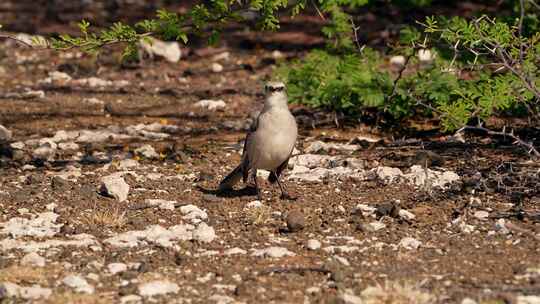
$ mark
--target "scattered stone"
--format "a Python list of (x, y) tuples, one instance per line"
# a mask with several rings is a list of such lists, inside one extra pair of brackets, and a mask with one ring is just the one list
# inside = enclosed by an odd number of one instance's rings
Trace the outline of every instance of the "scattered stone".
[(407, 221), (411, 221), (415, 219), (417, 217), (413, 213), (404, 209), (400, 209), (398, 213), (399, 217)]
[(206, 224), (207, 223), (200, 223), (197, 227), (193, 232), (193, 239), (196, 240), (207, 243), (212, 242), (216, 237), (216, 235), (214, 229)]
[(358, 145), (347, 144), (327, 143), (320, 141), (316, 141), (312, 143), (305, 149), (306, 154), (307, 153), (314, 153), (314, 154), (322, 152), (328, 152), (332, 150), (348, 152), (353, 152), (360, 149), (362, 147)]
[(335, 260), (341, 264), (345, 266), (350, 266), (350, 262), (345, 258), (340, 256), (335, 255), (334, 257), (333, 255), (334, 260)]
[(38, 82), (41, 84), (57, 85), (61, 86), (66, 85), (72, 80), (72, 77), (65, 73), (57, 71), (51, 71), (53, 72), (49, 72), (48, 77)]
[(218, 73), (222, 72), (224, 68), (221, 64), (217, 63), (213, 63), (212, 62), (211, 69), (214, 73)]
[(289, 232), (296, 232), (302, 230), (305, 226), (305, 220), (304, 216), (301, 212), (297, 210), (293, 210), (287, 214), (286, 221), (287, 227)]
[(148, 199), (145, 201), (148, 205), (153, 206), (158, 206), (159, 209), (166, 210), (174, 210), (177, 203), (176, 201), (170, 201), (159, 199)]
[(191, 204), (189, 205), (183, 206), (179, 208), (180, 212), (184, 215), (182, 219), (189, 220), (195, 224), (207, 219), (208, 217), (207, 213), (196, 206)]
[(330, 246), (323, 248), (324, 251), (330, 253), (350, 253), (359, 250), (359, 247), (357, 246), (351, 246), (344, 245), (340, 246)]
[(209, 300), (214, 302), (217, 304), (226, 304), (235, 303), (235, 300), (232, 298), (228, 296), (215, 294), (208, 298)]
[(171, 247), (175, 246), (177, 241), (184, 241), (195, 240), (203, 242), (211, 242), (216, 237), (214, 229), (202, 222), (198, 227), (191, 225), (178, 225), (170, 227), (168, 229), (158, 225), (151, 226), (144, 230), (131, 231), (125, 232), (104, 240), (104, 242), (116, 247), (128, 248), (150, 243), (165, 247)]
[(79, 145), (74, 142), (67, 142), (65, 143), (59, 143), (58, 146), (59, 149), (65, 151), (76, 151), (80, 149)]
[(111, 274), (114, 275), (118, 273), (124, 272), (128, 270), (128, 266), (126, 264), (122, 263), (111, 263), (106, 266)]
[(354, 212), (358, 210), (361, 211), (362, 215), (365, 217), (366, 217), (370, 216), (376, 212), (377, 208), (364, 204), (357, 204), (354, 211), (353, 209), (353, 213)]
[(534, 295), (530, 295), (526, 296), (522, 295), (519, 295), (517, 298), (517, 304), (540, 304), (540, 296)]
[(55, 143), (51, 140), (47, 140), (40, 143), (40, 146), (33, 151), (32, 155), (34, 159), (51, 161), (52, 160), (53, 160), (56, 153), (57, 148), (57, 144)]
[(295, 254), (296, 253), (290, 251), (286, 248), (272, 246), (274, 247), (270, 247), (262, 249), (256, 249), (252, 252), (252, 256), (256, 256), (268, 258), (279, 258), (287, 256), (294, 256)]
[(146, 297), (151, 297), (159, 295), (162, 295), (170, 293), (177, 293), (180, 289), (178, 285), (169, 281), (163, 280), (156, 280), (148, 283), (144, 283), (138, 286), (138, 291), (141, 296)]
[(73, 288), (76, 292), (81, 293), (93, 294), (94, 292), (94, 287), (87, 282), (82, 276), (78, 275), (69, 275), (62, 280), (62, 284), (63, 283), (69, 287)]
[(422, 244), (423, 243), (414, 238), (410, 237), (405, 237), (400, 241), (398, 245), (403, 248), (409, 250), (415, 250), (419, 248)]
[(44, 267), (46, 264), (46, 260), (38, 254), (34, 252), (33, 252), (24, 256), (21, 260), (20, 264), (24, 266), (31, 266)]
[(402, 171), (398, 168), (394, 168), (385, 166), (381, 166), (376, 168), (375, 168), (374, 172), (377, 178), (381, 181), (386, 184), (390, 184), (399, 181), (403, 175)]
[(375, 232), (379, 230), (383, 229), (387, 226), (383, 223), (378, 221), (374, 221), (369, 223), (364, 226), (367, 231), (371, 232)]
[(405, 57), (401, 55), (397, 55), (390, 58), (390, 62), (392, 65), (401, 66), (405, 65), (406, 58)]
[(482, 211), (477, 211), (474, 213), (474, 217), (480, 220), (487, 220), (489, 217), (489, 212), (481, 210)]
[(102, 194), (116, 199), (120, 202), (127, 200), (128, 195), (130, 187), (125, 181), (123, 177), (116, 174), (111, 174), (113, 175), (106, 176), (101, 179), (102, 185), (101, 183), (100, 191)]
[(2, 125), (0, 125), (0, 141), (7, 141), (11, 140), (12, 136), (12, 132), (6, 128)]
[(476, 304), (478, 303), (474, 300), (470, 298), (464, 298), (461, 302), (461, 304)]
[(131, 168), (135, 168), (139, 166), (139, 162), (137, 160), (133, 159), (122, 159), (124, 160), (120, 160), (117, 166), (118, 169), (123, 170), (129, 169)]
[(337, 164), (338, 158), (334, 156), (325, 155), (311, 154), (302, 154), (293, 157), (290, 159), (289, 164), (294, 167), (299, 166), (306, 167), (310, 169), (321, 167), (335, 167), (335, 162)]
[(457, 174), (451, 171), (445, 171), (441, 172), (421, 167), (423, 166), (415, 165), (411, 167), (411, 172), (403, 176), (413, 185), (420, 187), (438, 188), (445, 189), (449, 185), (459, 180), (460, 178)]
[(431, 50), (427, 49), (420, 49), (418, 52), (418, 57), (421, 62), (430, 62), (434, 59), (434, 55), (432, 54)]
[(506, 227), (506, 223), (505, 219), (501, 218), (502, 219), (498, 219), (495, 224), (495, 230), (501, 233), (502, 234), (509, 234), (510, 232), (510, 230)]
[[(24, 149), (26, 145), (22, 142), (15, 142), (10, 144), (11, 148), (15, 149), (20, 150)], [(5, 138), (3, 139), (2, 134), (2, 127), (0, 124), (0, 140), (5, 140), (6, 140)]]
[(30, 287), (23, 287), (13, 283), (9, 282), (4, 282), (0, 284), (0, 299), (4, 300), (6, 298), (2, 295), (5, 294), (6, 297), (13, 298), (21, 298), (27, 300), (32, 300), (45, 299), (49, 298), (52, 294), (52, 290), (48, 288), (44, 288), (38, 285), (34, 285)]
[(57, 234), (62, 226), (62, 224), (55, 224), (56, 220), (59, 216), (57, 213), (50, 212), (39, 213), (35, 218), (31, 219), (15, 217), (4, 223), (0, 223), (0, 227), (4, 228), (0, 230), (0, 234), (7, 234), (14, 238), (17, 238), (25, 236), (46, 237), (51, 237)]
[(310, 250), (317, 250), (321, 248), (321, 242), (317, 240), (313, 239), (311, 239), (307, 241), (306, 247)]
[(143, 298), (137, 295), (127, 295), (120, 298), (120, 303), (123, 304), (141, 303)]
[(252, 201), (247, 204), (246, 203), (246, 208), (259, 208), (264, 206), (261, 201), (257, 200), (253, 201)]
[(86, 234), (79, 234), (70, 236), (71, 240), (49, 240), (41, 242), (27, 241), (12, 239), (8, 238), (0, 241), (0, 251), (7, 251), (15, 249), (20, 250), (24, 252), (35, 252), (40, 250), (58, 247), (66, 247), (70, 246), (75, 247), (88, 247), (96, 245), (97, 243), (94, 236)]
[(147, 159), (158, 159), (161, 157), (160, 156), (151, 145), (146, 144), (135, 150), (135, 153), (138, 155), (143, 157)]
[(155, 56), (164, 58), (168, 62), (174, 63), (178, 62), (181, 58), (182, 53), (178, 42), (167, 42), (151, 37), (143, 39), (139, 42), (139, 46), (151, 59)]
[(210, 111), (222, 110), (226, 107), (226, 103), (222, 100), (214, 100), (204, 99), (206, 100), (201, 100), (194, 105), (197, 107), (206, 109)]
[(352, 293), (353, 292), (349, 290), (345, 292), (344, 292), (339, 295), (339, 299), (343, 302), (340, 303), (347, 304), (364, 304), (364, 302), (361, 297), (357, 296)]
[(247, 251), (243, 249), (237, 247), (229, 249), (224, 252), (225, 255), (230, 255), (243, 254), (241, 255), (247, 254)]

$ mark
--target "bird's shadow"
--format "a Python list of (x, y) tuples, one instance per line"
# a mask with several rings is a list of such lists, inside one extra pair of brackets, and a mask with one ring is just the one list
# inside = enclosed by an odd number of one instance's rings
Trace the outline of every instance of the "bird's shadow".
[(211, 189), (207, 189), (200, 186), (196, 186), (198, 190), (205, 194), (214, 195), (217, 197), (230, 198), (235, 197), (252, 196), (256, 196), (257, 194), (255, 187), (251, 186), (247, 186), (241, 189), (236, 190), (234, 189), (227, 190)]

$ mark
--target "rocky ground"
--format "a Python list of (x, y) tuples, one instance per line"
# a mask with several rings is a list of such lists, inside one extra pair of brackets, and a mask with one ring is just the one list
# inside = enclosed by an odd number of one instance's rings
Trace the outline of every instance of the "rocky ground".
[(373, 126), (357, 125), (336, 128), (331, 118), (296, 105), (291, 107), (300, 124), (300, 139), (284, 179), (296, 201), (281, 201), (278, 188), (264, 182), (264, 201), (257, 201), (250, 187), (222, 194), (215, 190), (221, 178), (239, 161), (245, 130), (262, 105), (262, 84), (269, 79), (276, 63), (298, 55), (293, 51), (200, 48), (182, 52), (182, 59), (155, 57), (127, 66), (118, 65), (117, 53), (108, 51), (96, 58), (76, 51), (61, 53), (29, 51), (6, 40), (0, 43), (0, 303), (80, 303), (540, 303), (539, 202), (540, 165), (506, 140), (453, 136), (396, 140)]

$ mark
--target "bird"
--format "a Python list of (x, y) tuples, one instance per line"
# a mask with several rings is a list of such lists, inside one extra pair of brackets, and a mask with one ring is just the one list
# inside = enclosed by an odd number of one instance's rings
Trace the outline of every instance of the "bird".
[(265, 99), (263, 108), (255, 121), (252, 124), (245, 138), (243, 151), (240, 164), (222, 180), (219, 186), (219, 191), (225, 191), (230, 190), (242, 179), (245, 184), (250, 173), (254, 181), (258, 200), (262, 200), (261, 192), (257, 180), (257, 170), (260, 169), (270, 171), (268, 179), (271, 184), (278, 183), (281, 193), (280, 199), (287, 199), (292, 200), (296, 199), (289, 195), (280, 180), (280, 177), (287, 165), (295, 146), (298, 134), (297, 122), (288, 107), (288, 100), (285, 83), (281, 82), (276, 82), (272, 81), (267, 83), (264, 88), (265, 94)]

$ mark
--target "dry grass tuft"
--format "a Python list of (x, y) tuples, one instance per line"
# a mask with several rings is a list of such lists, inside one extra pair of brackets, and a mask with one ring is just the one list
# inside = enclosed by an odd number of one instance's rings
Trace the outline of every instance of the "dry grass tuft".
[(42, 284), (46, 283), (48, 279), (50, 279), (58, 274), (58, 271), (54, 269), (49, 269), (40, 267), (18, 266), (14, 265), (4, 269), (0, 269), (0, 282), (9, 282), (19, 284), (26, 284), (30, 283), (35, 284)]
[(387, 281), (384, 285), (371, 286), (362, 291), (361, 296), (363, 303), (368, 304), (426, 304), (435, 302), (435, 297), (428, 293), (421, 291), (418, 285), (410, 284), (407, 283), (403, 284), (396, 282)]
[(51, 304), (96, 304), (102, 304), (115, 303), (113, 296), (109, 294), (82, 294), (67, 292), (62, 293), (55, 293), (44, 303)]
[(88, 214), (84, 214), (80, 220), (81, 224), (92, 227), (94, 227), (121, 228), (125, 226), (127, 222), (127, 217), (125, 216), (125, 212), (122, 212), (118, 209), (108, 209), (106, 210), (96, 210), (93, 212)]
[(272, 213), (272, 209), (269, 207), (264, 205), (260, 207), (251, 208), (247, 209), (245, 214), (248, 224), (255, 225), (263, 225), (266, 223), (271, 220), (272, 216), (271, 211)]

